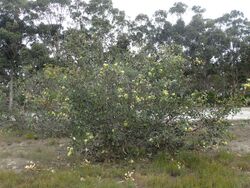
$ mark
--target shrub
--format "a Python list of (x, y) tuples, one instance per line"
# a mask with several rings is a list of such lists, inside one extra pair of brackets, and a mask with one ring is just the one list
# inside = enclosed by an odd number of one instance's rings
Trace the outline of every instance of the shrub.
[(168, 48), (161, 51), (158, 55), (158, 60), (154, 57), (134, 57), (133, 59), (121, 62), (109, 63), (104, 63), (102, 67), (95, 67), (91, 72), (83, 70), (74, 84), (70, 98), (72, 110), (71, 115), (73, 122), (73, 138), (76, 148), (82, 152), (87, 157), (102, 160), (106, 158), (121, 158), (141, 156), (151, 156), (160, 151), (174, 152), (179, 149), (185, 147), (191, 148), (204, 147), (213, 144), (218, 144), (227, 124), (222, 118), (230, 112), (233, 100), (225, 100), (221, 99), (214, 94), (213, 103), (207, 103), (209, 95), (207, 91), (191, 91), (188, 85), (189, 81), (184, 75), (185, 59)]
[(245, 105), (248, 106), (250, 105), (250, 79), (247, 79), (246, 83), (241, 86), (243, 86), (244, 100)]
[(7, 97), (5, 93), (4, 93), (2, 88), (0, 86), (0, 111), (1, 119), (4, 117), (2, 117), (7, 110), (7, 105), (6, 100), (7, 102)]
[(8, 103), (9, 103), (8, 88), (7, 88), (2, 85), (1, 87), (0, 85), (0, 128), (8, 128), (14, 124), (15, 124), (15, 117), (10, 113)]
[(43, 136), (69, 136), (69, 131), (70, 121), (69, 112), (70, 108), (69, 105), (68, 90), (70, 89), (68, 85), (71, 74), (69, 69), (57, 66), (47, 65), (44, 69), (31, 77), (27, 78), (24, 82), (21, 82), (18, 93), (19, 111), (18, 115), (22, 117), (23, 124), (24, 128), (31, 129)]

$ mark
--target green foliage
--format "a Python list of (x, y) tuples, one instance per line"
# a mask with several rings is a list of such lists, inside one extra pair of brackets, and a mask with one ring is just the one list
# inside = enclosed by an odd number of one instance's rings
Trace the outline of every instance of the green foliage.
[(46, 65), (43, 71), (38, 73), (27, 79), (22, 83), (22, 87), (19, 88), (19, 94), (23, 100), (18, 103), (25, 109), (22, 112), (22, 116), (25, 123), (26, 127), (34, 130), (45, 136), (64, 136), (70, 134), (68, 129), (70, 122), (69, 113), (70, 107), (68, 93), (69, 89), (68, 80), (73, 73), (68, 69), (56, 66)]
[(248, 92), (250, 89), (250, 79), (247, 79), (247, 82), (244, 84), (243, 85), (244, 89)]
[(6, 109), (7, 109), (6, 106), (7, 106), (6, 101), (7, 98), (5, 92), (4, 93), (2, 88), (0, 88), (0, 115), (2, 116)]
[(244, 101), (245, 105), (249, 106), (250, 104), (250, 79), (247, 79), (246, 83), (245, 83), (241, 86), (243, 86), (244, 97)]
[(176, 13), (177, 14), (181, 14), (185, 13), (186, 9), (187, 9), (187, 5), (181, 2), (176, 2), (178, 3), (175, 3), (173, 7), (170, 8), (169, 12), (172, 14)]
[(73, 138), (76, 148), (86, 156), (98, 160), (102, 160), (106, 158), (125, 158), (131, 156), (151, 156), (160, 151), (174, 152), (183, 147), (189, 148), (206, 147), (212, 144), (218, 144), (223, 133), (228, 124), (221, 119), (230, 112), (234, 101), (221, 99), (214, 97), (213, 102), (208, 103), (210, 95), (204, 92), (192, 92), (188, 86), (188, 81), (184, 75), (184, 69), (185, 65), (183, 57), (174, 53), (171, 48), (167, 48), (160, 51), (157, 62), (153, 57), (147, 57), (135, 58), (130, 62), (119, 62), (112, 64), (104, 63), (102, 67), (94, 69), (92, 73), (87, 76), (82, 72), (83, 78), (81, 82), (76, 83), (71, 95), (73, 128)]

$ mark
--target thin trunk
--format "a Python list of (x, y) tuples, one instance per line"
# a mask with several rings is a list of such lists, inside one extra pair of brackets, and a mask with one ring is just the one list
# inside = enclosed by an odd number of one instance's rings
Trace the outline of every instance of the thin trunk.
[(10, 74), (9, 90), (9, 106), (8, 107), (10, 112), (12, 112), (13, 106), (13, 101), (14, 91), (13, 87), (14, 83), (12, 82), (14, 82), (14, 78), (13, 71), (11, 71)]

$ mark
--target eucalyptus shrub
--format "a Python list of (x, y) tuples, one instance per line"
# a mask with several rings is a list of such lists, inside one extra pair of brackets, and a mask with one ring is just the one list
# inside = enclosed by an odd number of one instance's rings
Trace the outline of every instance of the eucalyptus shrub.
[(6, 94), (0, 86), (0, 121), (1, 119), (0, 128), (3, 124), (3, 123), (5, 120), (7, 116), (6, 115), (8, 111), (8, 109), (7, 102), (6, 102), (8, 98), (7, 98)]
[(244, 102), (247, 107), (248, 106), (250, 105), (250, 79), (248, 78), (245, 84), (241, 85), (243, 86)]
[(111, 63), (104, 63), (102, 67), (93, 68), (92, 73), (84, 73), (84, 68), (81, 75), (74, 84), (70, 98), (72, 108), (71, 113), (73, 124), (73, 139), (76, 149), (80, 150), (87, 158), (93, 158), (97, 160), (101, 160), (109, 158), (123, 158), (141, 156), (151, 156), (160, 151), (174, 152), (181, 148), (191, 148), (206, 147), (210, 145), (219, 143), (227, 124), (222, 118), (231, 111), (233, 100), (225, 100), (217, 98), (215, 103), (211, 104), (207, 102), (208, 98), (206, 91), (191, 91), (188, 85), (189, 81), (184, 73), (185, 65), (185, 59), (175, 53), (170, 49), (164, 49), (158, 54), (158, 58), (152, 57), (146, 57), (136, 58), (126, 61)]
[(71, 69), (52, 65), (47, 65), (43, 70), (26, 79), (24, 82), (21, 82), (18, 92), (18, 95), (21, 100), (19, 100), (19, 108), (23, 110), (18, 111), (22, 116), (25, 128), (31, 129), (36, 132), (43, 136), (49, 137), (58, 136), (70, 136), (70, 131), (69, 129), (71, 120), (69, 114), (70, 107), (69, 96), (69, 85), (72, 75), (75, 74), (73, 66)]

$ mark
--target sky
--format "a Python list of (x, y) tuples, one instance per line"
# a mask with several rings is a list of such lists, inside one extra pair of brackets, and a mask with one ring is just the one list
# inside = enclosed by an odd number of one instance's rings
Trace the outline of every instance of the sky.
[[(119, 10), (124, 10), (129, 17), (133, 19), (137, 15), (140, 13), (148, 14), (150, 17), (156, 10), (163, 9), (161, 10), (166, 10), (168, 11), (170, 7), (172, 7), (175, 2), (182, 2), (188, 5), (188, 7), (190, 11), (193, 5), (198, 5), (206, 9), (206, 13), (205, 11), (204, 16), (206, 18), (217, 18), (221, 16), (225, 13), (229, 13), (232, 10), (238, 10), (243, 12), (245, 16), (249, 21), (250, 19), (250, 0), (113, 0), (113, 3), (114, 7), (121, 9)], [(188, 20), (192, 17), (191, 16), (190, 14), (186, 14), (184, 20)]]

